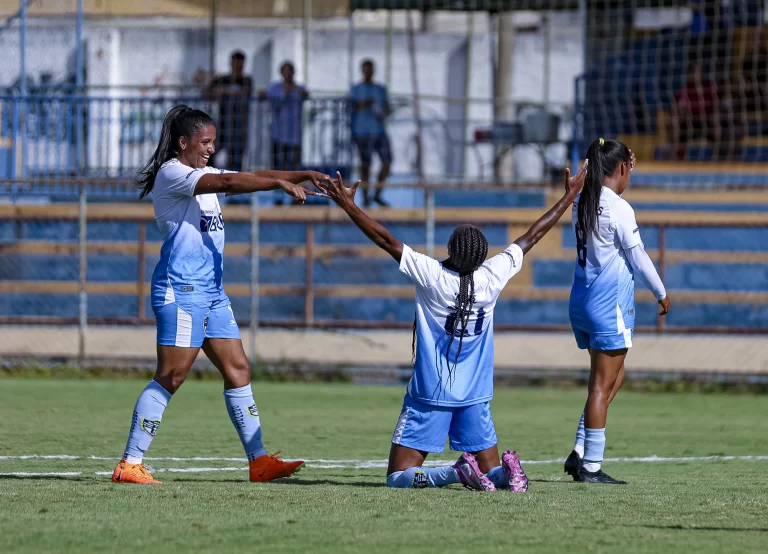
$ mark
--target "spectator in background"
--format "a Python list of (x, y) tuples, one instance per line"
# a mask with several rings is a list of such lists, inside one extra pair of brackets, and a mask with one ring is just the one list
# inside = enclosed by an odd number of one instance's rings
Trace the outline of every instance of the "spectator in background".
[(389, 207), (382, 197), (383, 186), (389, 174), (392, 159), (390, 145), (385, 126), (385, 120), (391, 113), (386, 87), (373, 83), (374, 65), (373, 60), (363, 60), (361, 67), (364, 81), (355, 85), (350, 90), (351, 127), (352, 137), (357, 147), (360, 158), (360, 178), (363, 184), (364, 206), (368, 208), (371, 204), (370, 189), (370, 168), (373, 152), (377, 153), (381, 162), (377, 185), (373, 201), (384, 207)]
[(272, 163), (274, 170), (297, 171), (300, 167), (302, 155), (301, 147), (302, 143), (302, 104), (309, 96), (308, 91), (302, 86), (295, 83), (294, 79), (295, 67), (290, 61), (285, 61), (279, 69), (283, 80), (271, 83), (267, 90), (260, 93), (260, 97), (269, 101), (271, 109), (271, 129)]
[(718, 95), (716, 83), (704, 75), (703, 64), (695, 63), (689, 69), (686, 83), (674, 96), (671, 112), (671, 129), (673, 157), (682, 160), (685, 156), (685, 145), (695, 140), (704, 139), (715, 143), (719, 137), (719, 123), (717, 115), (718, 107)]
[(207, 100), (219, 102), (219, 116), (217, 124), (218, 135), (216, 140), (219, 150), (226, 150), (227, 159), (224, 165), (225, 169), (236, 171), (242, 171), (248, 131), (249, 100), (252, 90), (252, 81), (250, 77), (244, 74), (245, 54), (241, 51), (234, 51), (231, 56), (231, 69), (230, 74), (213, 79), (203, 93)]

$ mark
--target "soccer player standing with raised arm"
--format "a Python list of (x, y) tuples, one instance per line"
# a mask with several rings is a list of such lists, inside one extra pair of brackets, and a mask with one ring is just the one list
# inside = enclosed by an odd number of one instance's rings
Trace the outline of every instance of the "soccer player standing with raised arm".
[(578, 427), (574, 449), (565, 462), (564, 471), (578, 481), (589, 483), (622, 484), (626, 482), (611, 478), (601, 470), (605, 445), (605, 431), (608, 407), (624, 382), (624, 362), (633, 339), (635, 315), (634, 290), (634, 274), (639, 272), (661, 305), (661, 316), (670, 312), (670, 302), (663, 284), (643, 246), (633, 209), (620, 195), (626, 190), (635, 161), (633, 153), (621, 142), (601, 139), (592, 142), (587, 154), (588, 167), (584, 187), (573, 206), (572, 223), (576, 237), (577, 259), (569, 309), (571, 322), (578, 347), (589, 351), (591, 363), (587, 402)]
[[(337, 181), (319, 185), (370, 239), (398, 262), (399, 268), (416, 285), (416, 320), (414, 326), (414, 371), (407, 388), (402, 411), (393, 436), (389, 460), (387, 482), (390, 487), (403, 488), (438, 487), (460, 482), (470, 489), (493, 491), (504, 488), (516, 493), (527, 490), (528, 480), (514, 451), (505, 451), (500, 461), (490, 404), (493, 394), (494, 356), (493, 331), (493, 313), (498, 297), (509, 280), (521, 270), (524, 255), (555, 225), (571, 204), (582, 184), (585, 174), (584, 170), (571, 180), (566, 174), (566, 195), (522, 236), (501, 253), (486, 261), (488, 243), (480, 229), (471, 225), (461, 225), (455, 229), (448, 243), (448, 259), (441, 262), (415, 252), (391, 235), (387, 229), (370, 217), (353, 202), (358, 183), (351, 188), (344, 188), (340, 174)], [(422, 467), (427, 454), (443, 452), (447, 437), (453, 450), (464, 452), (455, 465), (433, 468)]]
[(153, 379), (140, 395), (134, 409), (132, 422), (125, 452), (112, 477), (112, 481), (142, 484), (159, 484), (143, 466), (142, 460), (158, 429), (168, 402), (184, 381), (201, 348), (223, 376), (225, 404), (248, 457), (251, 481), (266, 481), (292, 475), (304, 462), (286, 462), (274, 455), (268, 455), (263, 445), (259, 413), (253, 398), (250, 381), (251, 368), (243, 349), (239, 330), (223, 285), (224, 224), (217, 193), (236, 194), (281, 189), (296, 200), (303, 201), (310, 192), (297, 184), (308, 181), (315, 183), (329, 177), (315, 172), (291, 172), (265, 171), (254, 173), (237, 173), (206, 167), (211, 155), (215, 152), (216, 128), (211, 118), (204, 112), (177, 105), (165, 117), (157, 149), (141, 171), (138, 181), (142, 197), (152, 194), (155, 217), (163, 238), (160, 257), (152, 278), (151, 300), (157, 323), (157, 370)]

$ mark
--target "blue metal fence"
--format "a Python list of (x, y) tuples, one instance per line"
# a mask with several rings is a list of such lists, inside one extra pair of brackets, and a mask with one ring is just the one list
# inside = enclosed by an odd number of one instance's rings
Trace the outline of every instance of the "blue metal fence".
[[(135, 195), (135, 190), (129, 182), (155, 149), (165, 115), (171, 106), (182, 103), (209, 112), (217, 123), (218, 145), (223, 157), (216, 159), (217, 165), (234, 169), (251, 170), (275, 166), (272, 142), (273, 108), (268, 101), (255, 98), (245, 100), (243, 113), (231, 104), (204, 100), (200, 97), (124, 97), (59, 95), (49, 94), (0, 96), (0, 179), (7, 182), (0, 186), (0, 194), (41, 194), (55, 197), (76, 195), (79, 188), (72, 184), (51, 184), (55, 181), (97, 180), (115, 182), (111, 187), (94, 187), (89, 192), (97, 196)], [(337, 98), (307, 100), (301, 108), (301, 121), (285, 123), (300, 125), (303, 148), (299, 166), (304, 167), (341, 169), (347, 173), (353, 159), (346, 100)]]

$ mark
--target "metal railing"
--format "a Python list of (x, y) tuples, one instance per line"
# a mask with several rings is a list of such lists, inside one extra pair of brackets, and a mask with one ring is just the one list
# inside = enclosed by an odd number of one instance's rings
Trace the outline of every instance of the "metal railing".
[[(393, 267), (378, 269), (387, 257), (355, 230), (342, 211), (332, 207), (285, 207), (263, 208), (256, 204), (223, 207), (229, 238), (224, 256), (240, 268), (229, 269), (224, 288), (235, 304), (240, 323), (251, 330), (252, 355), (258, 326), (307, 328), (408, 329), (413, 323), (403, 307), (413, 299), (412, 285), (390, 277), (397, 273)], [(0, 324), (78, 325), (81, 355), (85, 354), (85, 338), (88, 325), (136, 325), (153, 323), (147, 302), (152, 260), (159, 256), (160, 244), (151, 205), (88, 203), (85, 186), (80, 186), (80, 202), (44, 205), (0, 205), (0, 256), (3, 268), (0, 281), (0, 297), (9, 304), (25, 295), (37, 298), (36, 314), (3, 307)], [(764, 212), (640, 212), (638, 218), (663, 280), (677, 264), (708, 264), (713, 267), (747, 263), (764, 270), (768, 260), (764, 239), (768, 221)], [(564, 217), (559, 227), (527, 255), (524, 269), (505, 290), (500, 299), (525, 308), (526, 303), (561, 303), (555, 324), (533, 314), (508, 320), (498, 314), (496, 328), (501, 331), (524, 330), (567, 331), (567, 307), (574, 252), (569, 244), (570, 230)], [(446, 250), (439, 244), (456, 224), (471, 222), (481, 226), (491, 242), (491, 254), (500, 251), (540, 215), (540, 208), (435, 208), (434, 200), (424, 209), (384, 210), (375, 215), (408, 243), (439, 258)], [(702, 315), (693, 322), (669, 324), (662, 318), (638, 323), (637, 328), (662, 333), (767, 333), (768, 325), (745, 321), (736, 314), (727, 325), (706, 319), (714, 310), (744, 307), (759, 312), (768, 308), (768, 287), (761, 276), (753, 283), (730, 289), (728, 283), (715, 282), (710, 290), (697, 284), (670, 287), (675, 306), (703, 306)], [(732, 250), (722, 250), (721, 240), (695, 248), (681, 248), (681, 236), (698, 229), (702, 238), (724, 231), (746, 233), (755, 245), (733, 244)], [(259, 298), (294, 306), (292, 315), (259, 314)], [(563, 264), (553, 280), (536, 276), (546, 264)], [(654, 305), (654, 299), (638, 284), (638, 305)], [(109, 307), (99, 315), (89, 315), (89, 304), (96, 299)], [(62, 314), (61, 303), (77, 296), (77, 309)], [(676, 236), (676, 246), (669, 248), (670, 233)], [(426, 186), (426, 194), (433, 196), (436, 187)], [(121, 269), (135, 275), (132, 279), (120, 274)], [(395, 306), (377, 309), (376, 302)], [(263, 264), (275, 266), (264, 274)]]
[[(320, 96), (278, 104), (259, 96), (237, 101), (211, 101), (199, 90), (180, 95), (174, 90), (120, 90), (117, 96), (108, 91), (94, 91), (77, 95), (67, 88), (59, 91), (42, 89), (26, 95), (12, 94), (0, 95), (0, 195), (42, 195), (60, 199), (77, 197), (78, 188), (54, 180), (86, 179), (115, 180), (112, 187), (90, 187), (88, 194), (109, 197), (134, 196), (134, 187), (120, 184), (119, 179), (131, 179), (155, 151), (165, 115), (171, 106), (182, 103), (208, 112), (216, 123), (218, 156), (212, 161), (216, 166), (234, 170), (293, 169), (292, 162), (276, 158), (272, 143), (289, 141), (300, 148), (299, 166), (350, 173), (357, 164), (358, 156), (351, 136), (349, 99), (338, 96)], [(489, 103), (487, 118), (448, 116), (449, 99), (422, 99), (417, 123), (411, 99), (392, 98), (393, 113), (386, 121), (393, 157), (392, 180), (416, 182), (418, 174), (417, 130), (420, 126), (424, 177), (431, 182), (489, 181), (493, 179), (495, 158), (512, 144), (476, 140), (475, 131), (492, 129), (494, 125)], [(549, 165), (542, 145), (536, 145), (544, 167)], [(520, 117), (535, 109), (520, 105)], [(20, 182), (33, 186), (19, 187)]]

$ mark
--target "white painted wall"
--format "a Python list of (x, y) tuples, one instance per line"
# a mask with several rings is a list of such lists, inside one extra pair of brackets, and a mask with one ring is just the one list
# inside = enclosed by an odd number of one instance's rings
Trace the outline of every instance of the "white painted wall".
[[(143, 21), (86, 21), (87, 58), (87, 84), (111, 87), (97, 94), (111, 97), (135, 93), (121, 88), (191, 84), (196, 73), (207, 70), (209, 63), (207, 22), (169, 19)], [(277, 79), (277, 68), (284, 59), (294, 60), (298, 78), (316, 92), (340, 93), (348, 90), (348, 34), (345, 20), (313, 21), (309, 38), (309, 69), (303, 68), (304, 36), (299, 25), (284, 22), (256, 23), (220, 21), (217, 30), (216, 71), (223, 73), (228, 69), (230, 51), (241, 48), (251, 59), (271, 42), (273, 75)], [(445, 140), (439, 123), (446, 115), (447, 65), (450, 53), (465, 42), (466, 16), (431, 18), (425, 32), (416, 35), (416, 61), (418, 69), (422, 116), (438, 122), (425, 128), (425, 163), (428, 176), (442, 175)], [(50, 73), (56, 82), (64, 81), (73, 67), (75, 37), (72, 22), (31, 20), (27, 35), (27, 73), (37, 84), (42, 73)], [(573, 100), (573, 79), (581, 70), (581, 35), (576, 14), (554, 13), (549, 97), (554, 109), (566, 111)], [(471, 141), (475, 127), (489, 124), (492, 117), (492, 41), (486, 16), (477, 16), (472, 40), (469, 119), (476, 122), (467, 129), (467, 139)], [(544, 96), (544, 30), (517, 33), (511, 89), (513, 102), (540, 102)], [(356, 80), (360, 60), (370, 58), (376, 62), (379, 81), (385, 78), (386, 19), (379, 15), (373, 18), (356, 17), (353, 60)], [(403, 18), (396, 21), (392, 42), (390, 96), (412, 100), (411, 70)], [(412, 109), (404, 107), (396, 112), (390, 126), (396, 173), (410, 172), (413, 155)], [(0, 58), (0, 86), (10, 86), (19, 76), (19, 46), (17, 28), (0, 33), (0, 49), (7, 54)], [(491, 149), (481, 144), (468, 155), (468, 177), (475, 178), (491, 173)], [(517, 176), (524, 180), (541, 178), (539, 156), (521, 153), (516, 160)], [(111, 147), (119, 135), (111, 131), (106, 139), (110, 146), (89, 144), (90, 157)], [(109, 151), (108, 160), (115, 164), (114, 150)]]

